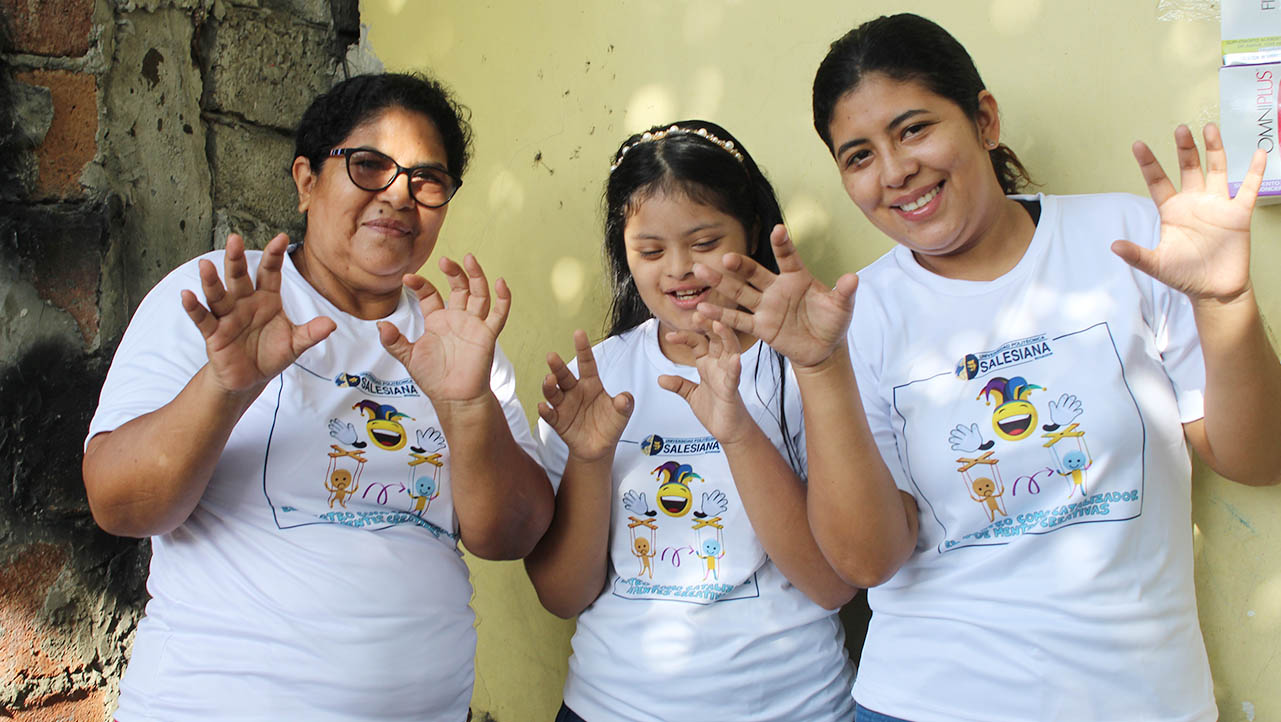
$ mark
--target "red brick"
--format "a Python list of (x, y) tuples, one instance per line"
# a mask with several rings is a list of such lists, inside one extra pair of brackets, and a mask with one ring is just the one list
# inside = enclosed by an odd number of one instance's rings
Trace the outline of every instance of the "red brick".
[(96, 137), (98, 125), (97, 80), (93, 75), (61, 70), (37, 70), (16, 74), (17, 80), (27, 84), (48, 88), (51, 94), (54, 113), (51, 125), (43, 143), (36, 150), (39, 169), (39, 176), (35, 193), (38, 198), (68, 198), (82, 196), (84, 190), (78, 179), (83, 169), (96, 155)]
[(94, 0), (0, 0), (6, 15), (10, 20), (14, 52), (46, 56), (83, 56), (89, 48)]

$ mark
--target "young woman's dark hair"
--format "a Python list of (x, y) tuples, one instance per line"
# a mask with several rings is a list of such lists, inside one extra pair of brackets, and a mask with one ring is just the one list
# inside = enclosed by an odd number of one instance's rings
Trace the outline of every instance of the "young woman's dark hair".
[[(605, 192), (605, 254), (611, 280), (611, 299), (608, 336), (616, 336), (647, 321), (652, 315), (642, 299), (628, 265), (624, 236), (625, 224), (639, 205), (657, 193), (677, 195), (716, 209), (736, 219), (745, 229), (749, 257), (776, 274), (779, 270), (769, 239), (774, 226), (783, 222), (781, 209), (772, 186), (745, 148), (729, 132), (717, 124), (700, 120), (686, 120), (655, 127), (627, 138), (615, 152)], [(785, 442), (789, 463), (800, 473), (797, 453), (788, 429), (784, 406), (785, 362), (782, 354), (771, 352), (777, 370), (776, 419)], [(760, 355), (754, 373), (759, 377), (765, 353)], [(768, 399), (759, 399), (768, 407)]]
[(421, 74), (386, 73), (355, 76), (339, 83), (313, 101), (303, 115), (295, 134), (295, 157), (306, 157), (314, 172), (318, 172), (328, 157), (328, 153), (350, 134), (352, 130), (384, 110), (395, 107), (423, 114), (432, 121), (443, 140), (449, 171), (459, 178), (463, 175), (469, 160), (472, 131), (468, 122), (469, 111), (453, 99), (448, 91), (437, 81)]
[[(834, 150), (830, 127), (835, 106), (848, 93), (856, 89), (868, 74), (879, 73), (900, 82), (917, 82), (931, 92), (955, 103), (970, 119), (978, 120), (978, 96), (985, 86), (969, 54), (957, 40), (936, 23), (914, 14), (905, 13), (880, 17), (862, 24), (832, 43), (815, 76), (812, 93), (814, 127), (829, 149)], [(988, 153), (1001, 187), (1006, 194), (1016, 194), (1032, 182), (1027, 171), (1012, 149), (1002, 143)]]

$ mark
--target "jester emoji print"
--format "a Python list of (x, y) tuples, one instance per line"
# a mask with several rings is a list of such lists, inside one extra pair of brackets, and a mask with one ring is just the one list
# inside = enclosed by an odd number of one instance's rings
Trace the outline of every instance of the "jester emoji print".
[(759, 595), (754, 572), (763, 559), (763, 552), (750, 529), (718, 443), (712, 437), (670, 438), (652, 433), (639, 443), (625, 441), (619, 452), (629, 454), (628, 470), (620, 481), (611, 542), (612, 560), (617, 577), (613, 581), (613, 594), (628, 599), (666, 600), (700, 604)]
[(901, 429), (900, 457), (933, 525), (923, 523), (922, 537), (941, 553), (964, 547), (1007, 544), (1020, 537), (1053, 533), (1076, 525), (1133, 519), (1142, 512), (1146, 432), (1122, 360), (1107, 323), (1100, 323), (1075, 332), (1055, 336), (1041, 335), (1005, 341), (990, 349), (970, 351), (950, 368), (894, 386), (891, 421)]
[(331, 523), (375, 532), (400, 527), (420, 529), (450, 544), (456, 539), (447, 470), (448, 447), (429, 403), (409, 378), (386, 380), (370, 372), (342, 371), (326, 375), (296, 363), (282, 376), (274, 428), (284, 423), (309, 428), (310, 434), (279, 435), (269, 439), (263, 489), (280, 529)]

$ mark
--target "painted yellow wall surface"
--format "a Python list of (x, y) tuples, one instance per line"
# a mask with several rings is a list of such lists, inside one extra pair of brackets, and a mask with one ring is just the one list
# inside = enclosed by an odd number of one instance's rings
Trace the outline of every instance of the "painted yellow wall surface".
[[(438, 254), (475, 253), (491, 274), (508, 278), (516, 304), (501, 342), (517, 367), (522, 399), (532, 419), (549, 350), (569, 356), (573, 328), (600, 339), (607, 297), (602, 276), (600, 199), (612, 153), (624, 136), (655, 123), (700, 116), (725, 125), (746, 144), (780, 193), (787, 221), (805, 259), (825, 281), (872, 261), (892, 244), (865, 221), (841, 189), (834, 164), (810, 126), (810, 82), (828, 43), (857, 23), (883, 13), (912, 10), (938, 21), (968, 48), (1002, 109), (1003, 141), (1015, 148), (1045, 192), (1146, 191), (1128, 149), (1135, 138), (1149, 140), (1168, 169), (1174, 167), (1171, 131), (1178, 122), (1198, 126), (1218, 115), (1218, 0), (977, 0), (880, 0), (584, 2), (580, 0), (498, 1), (362, 0), (361, 12), (374, 50), (390, 70), (427, 68), (444, 80), (474, 113), (476, 160), (450, 210)], [(1252, 489), (1225, 482), (1199, 467), (1194, 486), (1196, 576), (1202, 625), (1213, 668), (1222, 720), (1281, 720), (1281, 489)], [(541, 609), (519, 563), (486, 563), (471, 559), (480, 639), (474, 707), (501, 722), (550, 719), (559, 703), (572, 626)], [(1281, 206), (1258, 209), (1254, 223), (1254, 278), (1266, 318), (1281, 325)]]

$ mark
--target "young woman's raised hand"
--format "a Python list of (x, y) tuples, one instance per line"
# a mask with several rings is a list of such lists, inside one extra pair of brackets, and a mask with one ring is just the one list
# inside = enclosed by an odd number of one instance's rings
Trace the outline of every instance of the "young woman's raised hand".
[(781, 273), (775, 274), (749, 258), (738, 254), (726, 254), (724, 266), (729, 273), (721, 274), (700, 264), (695, 265), (695, 275), (735, 302), (739, 308), (724, 308), (706, 303), (699, 303), (699, 312), (732, 328), (759, 338), (784, 355), (797, 367), (813, 366), (822, 362), (844, 343), (853, 308), (853, 297), (857, 284), (857, 275), (845, 273), (831, 290), (813, 277), (805, 267), (784, 227), (780, 224), (773, 229), (770, 239)]
[(323, 316), (295, 326), (283, 311), (280, 293), (282, 264), (289, 240), (285, 234), (276, 235), (265, 247), (254, 279), (250, 280), (242, 236), (233, 233), (228, 237), (224, 259), (225, 286), (210, 260), (199, 261), (199, 273), (207, 307), (201, 303), (193, 292), (184, 289), (180, 297), (183, 307), (204, 338), (213, 380), (228, 393), (246, 392), (261, 386), (280, 373), (304, 352), (328, 336), (337, 327), (333, 320)]
[(504, 280), (499, 278), (495, 284), (492, 305), (488, 282), (480, 265), (471, 254), (466, 254), (462, 266), (448, 258), (441, 258), (438, 265), (449, 281), (450, 295), (448, 305), (435, 287), (424, 278), (415, 274), (405, 274), (403, 283), (416, 294), (424, 319), (424, 333), (412, 344), (391, 322), (380, 322), (378, 326), (381, 343), (408, 371), (419, 387), (433, 403), (475, 401), (490, 394), (490, 376), (496, 341), (505, 324), (511, 305), (511, 293)]
[(697, 418), (710, 433), (724, 445), (741, 435), (755, 424), (738, 392), (741, 369), (741, 347), (735, 332), (720, 321), (709, 321), (695, 313), (695, 324), (708, 327), (707, 335), (690, 331), (668, 332), (667, 341), (685, 345), (693, 351), (701, 383), (696, 383), (677, 375), (662, 375), (658, 377), (659, 386), (679, 395), (686, 401)]
[(1148, 146), (1141, 142), (1134, 143), (1133, 152), (1161, 218), (1160, 242), (1155, 249), (1146, 249), (1124, 240), (1117, 240), (1112, 247), (1114, 252), (1132, 266), (1196, 300), (1232, 301), (1250, 289), (1249, 263), (1251, 214), (1262, 182), (1267, 153), (1257, 149), (1235, 198), (1229, 196), (1226, 155), (1219, 130), (1214, 124), (1207, 124), (1203, 131), (1206, 150), (1206, 171), (1204, 175), (1192, 132), (1182, 124), (1174, 131), (1182, 186), (1178, 192)]
[(543, 380), (542, 391), (546, 400), (538, 405), (539, 416), (554, 429), (569, 448), (571, 454), (585, 461), (597, 461), (613, 454), (633, 409), (633, 397), (629, 392), (623, 392), (611, 397), (605, 390), (600, 380), (591, 347), (585, 331), (575, 330), (574, 339), (579, 374), (577, 378), (558, 354), (551, 352), (546, 360), (551, 371)]

